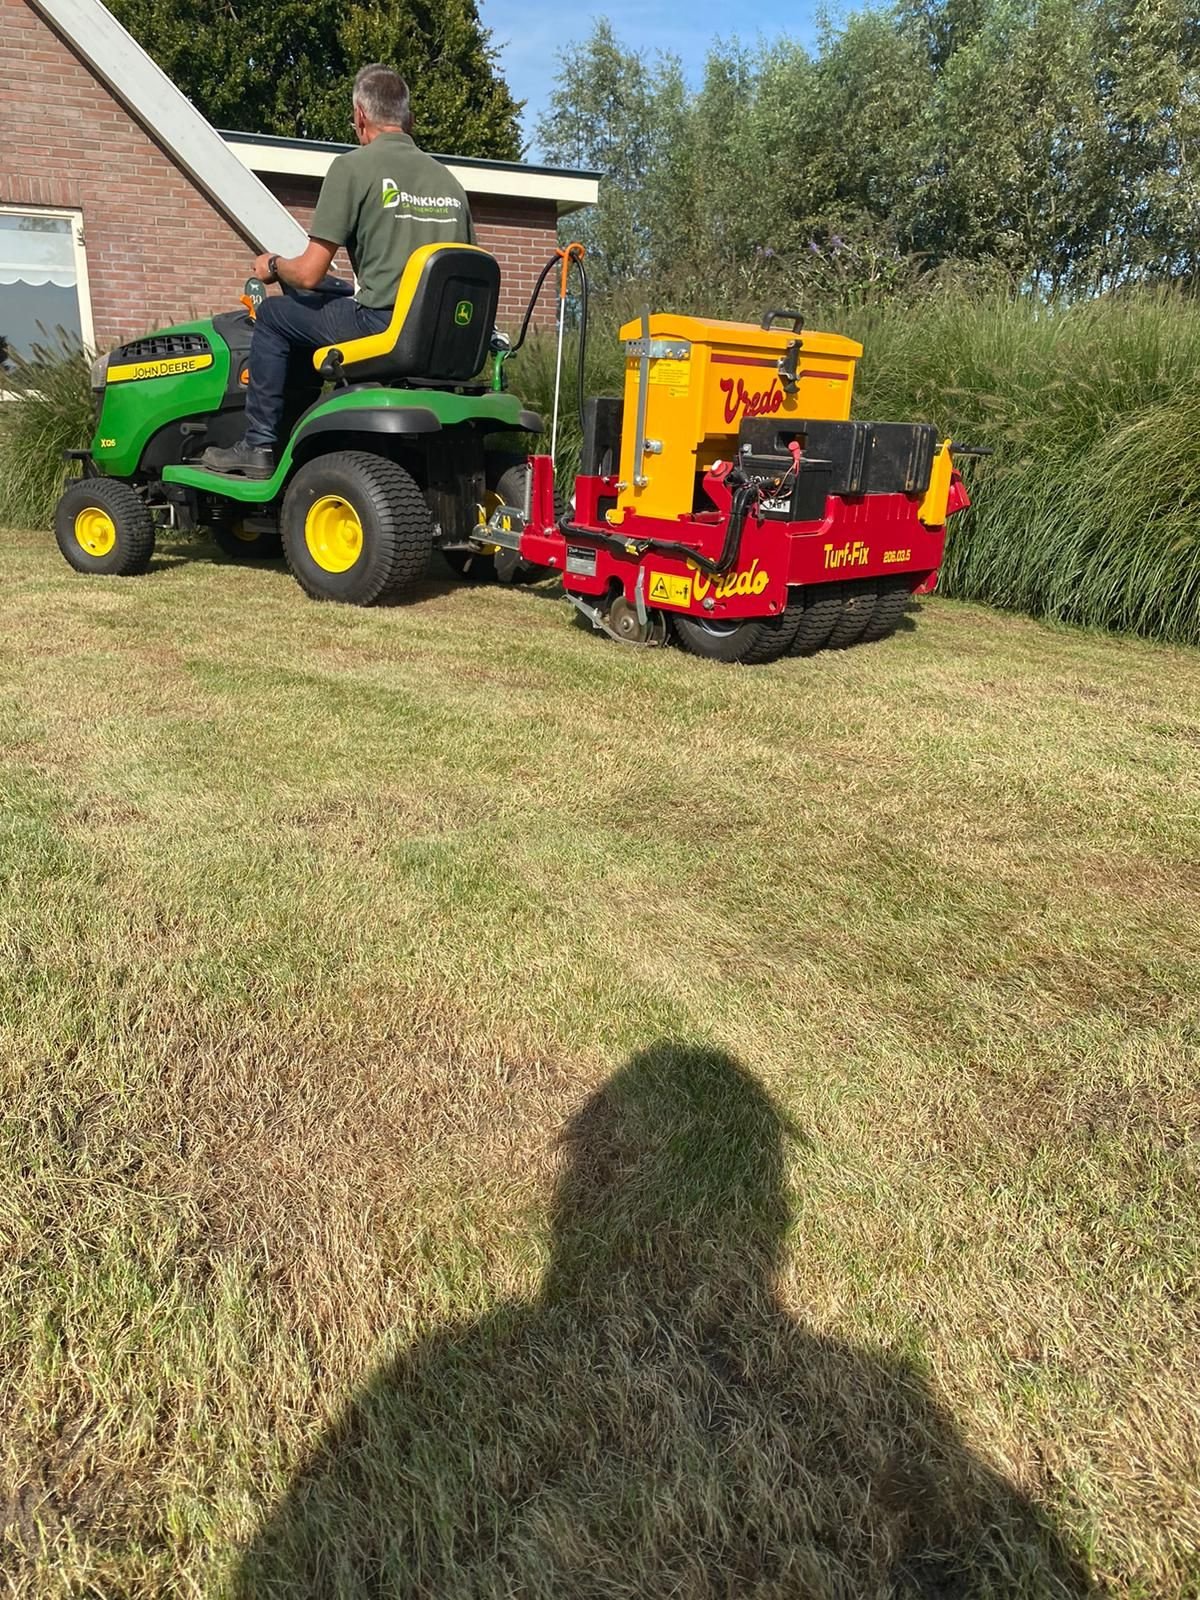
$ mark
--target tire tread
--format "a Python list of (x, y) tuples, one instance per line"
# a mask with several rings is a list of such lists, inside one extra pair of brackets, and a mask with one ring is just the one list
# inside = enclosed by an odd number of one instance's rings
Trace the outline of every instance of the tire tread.
[(832, 649), (846, 649), (859, 641), (872, 616), (878, 593), (878, 583), (874, 580), (864, 579), (845, 583), (843, 592), (841, 613), (827, 640), (827, 646)]
[[(120, 479), (95, 477), (74, 479), (66, 486), (55, 510), (55, 535), (60, 550), (70, 566), (86, 574), (112, 576), (139, 576), (147, 571), (155, 550), (156, 530), (151, 512), (132, 486)], [(110, 514), (117, 529), (116, 563), (102, 568), (82, 550), (74, 536), (74, 519), (89, 501)]]
[(347, 450), (316, 457), (302, 468), (289, 487), (289, 496), (301, 481), (301, 473), (316, 476), (319, 470), (343, 472), (356, 477), (380, 524), (379, 557), (369, 582), (361, 585), (352, 597), (323, 592), (293, 561), (289, 503), (286, 497), (283, 510), (284, 552), (291, 574), (310, 597), (318, 599), (343, 599), (348, 603), (369, 606), (394, 599), (426, 574), (432, 547), (432, 527), (429, 509), (422, 492), (410, 474), (396, 462), (370, 452)]
[(860, 638), (859, 643), (870, 643), (880, 641), (894, 633), (903, 616), (910, 597), (909, 582), (904, 579), (894, 579), (881, 588), (877, 600)]

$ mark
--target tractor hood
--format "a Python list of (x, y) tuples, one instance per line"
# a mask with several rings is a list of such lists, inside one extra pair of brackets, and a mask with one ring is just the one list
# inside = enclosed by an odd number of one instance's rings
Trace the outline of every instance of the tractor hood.
[(237, 312), (179, 325), (120, 345), (96, 361), (92, 370), (92, 385), (98, 400), (98, 420), (91, 450), (96, 464), (104, 474), (127, 478), (137, 472), (149, 439), (164, 426), (219, 410), (231, 388), (238, 387), (239, 371), (231, 357), (231, 345), (237, 355), (248, 348), (251, 323), (247, 313)]

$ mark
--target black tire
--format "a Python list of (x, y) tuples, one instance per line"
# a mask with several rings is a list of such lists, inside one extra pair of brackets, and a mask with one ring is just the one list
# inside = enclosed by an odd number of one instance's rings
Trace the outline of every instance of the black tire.
[(830, 634), (827, 643), (829, 648), (836, 649), (847, 648), (859, 641), (872, 616), (878, 595), (878, 584), (876, 580), (863, 579), (846, 582), (843, 589), (841, 613)]
[(55, 534), (60, 551), (73, 569), (86, 574), (121, 576), (140, 575), (147, 570), (155, 549), (155, 528), (151, 512), (131, 486), (120, 480), (96, 477), (75, 480), (66, 487), (55, 509)]
[(236, 517), (227, 522), (219, 522), (211, 524), (210, 531), (214, 542), (228, 558), (239, 561), (266, 560), (277, 560), (283, 557), (283, 546), (282, 537), (278, 530), (252, 530), (245, 527), (241, 518)]
[(482, 583), (494, 581), (496, 574), (495, 557), (488, 553), (467, 549), (442, 549), (440, 553), (444, 561), (457, 576), (467, 582)]
[(524, 473), (528, 471), (528, 456), (526, 452), (510, 451), (488, 451), (485, 455), (485, 481), (489, 489), (499, 489), (502, 480), (513, 471)]
[(876, 642), (890, 636), (896, 629), (904, 615), (910, 596), (908, 580), (894, 578), (881, 588), (867, 624), (862, 633), (859, 642), (864, 643)]
[(792, 655), (810, 655), (826, 645), (834, 628), (842, 616), (843, 585), (836, 582), (808, 586), (800, 591), (803, 609), (798, 628), (789, 648)]
[[(340, 451), (314, 459), (299, 469), (286, 490), (281, 518), (284, 553), (293, 576), (310, 597), (366, 606), (394, 598), (419, 580), (427, 570), (433, 539), (433, 519), (421, 490), (406, 470), (385, 458), (362, 451)], [(336, 530), (325, 537), (325, 563), (313, 553), (322, 546), (321, 527)], [(328, 563), (344, 560), (348, 564), (334, 567)], [(321, 526), (312, 522), (315, 516), (323, 517)]]
[(671, 620), (677, 640), (688, 652), (705, 659), (745, 665), (759, 665), (775, 660), (789, 651), (805, 610), (800, 590), (791, 590), (783, 612), (777, 616), (736, 621), (710, 621), (692, 616), (672, 615)]

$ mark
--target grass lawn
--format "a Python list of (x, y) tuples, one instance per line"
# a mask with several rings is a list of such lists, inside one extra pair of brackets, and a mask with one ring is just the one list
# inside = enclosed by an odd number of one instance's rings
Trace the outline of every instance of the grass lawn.
[(234, 567), (201, 543), (169, 545), (142, 580), (87, 580), (70, 572), (45, 534), (0, 536), (0, 1591), (22, 1596), (815, 1597), (1020, 1597), (1200, 1595), (1200, 1360), (1196, 1304), (1200, 995), (1200, 655), (935, 601), (885, 644), (747, 671), (604, 644), (544, 594), (432, 584), (417, 604), (373, 612), (309, 603), (280, 566)]

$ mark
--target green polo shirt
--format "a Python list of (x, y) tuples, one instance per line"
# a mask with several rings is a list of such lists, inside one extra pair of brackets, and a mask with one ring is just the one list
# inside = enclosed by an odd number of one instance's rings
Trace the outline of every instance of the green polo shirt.
[(310, 237), (347, 248), (358, 282), (356, 298), (365, 307), (390, 308), (395, 301), (398, 284), (409, 257), (420, 246), (435, 243), (474, 243), (473, 227), (466, 195), (460, 184), (440, 162), (420, 150), (406, 133), (390, 132), (335, 158), (323, 183), (309, 229)]

